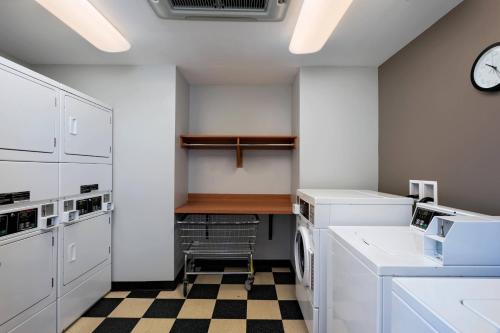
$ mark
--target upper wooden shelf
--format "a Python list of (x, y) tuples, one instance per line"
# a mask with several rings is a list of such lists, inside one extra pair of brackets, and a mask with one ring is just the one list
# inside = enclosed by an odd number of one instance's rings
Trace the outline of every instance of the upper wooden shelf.
[(295, 149), (296, 143), (296, 136), (247, 136), (225, 135), (181, 135), (180, 137), (181, 147), (188, 149), (212, 149), (235, 150), (237, 157), (237, 167), (242, 168), (242, 160), (243, 150), (290, 150)]

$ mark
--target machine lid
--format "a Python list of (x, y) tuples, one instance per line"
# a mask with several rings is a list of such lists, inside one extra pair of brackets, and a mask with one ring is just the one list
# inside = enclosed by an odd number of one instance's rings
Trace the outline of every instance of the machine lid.
[(388, 204), (397, 205), (413, 205), (413, 199), (395, 195), (389, 194), (368, 190), (360, 190), (314, 189), (297, 189), (297, 195), (307, 201), (314, 204), (353, 204), (390, 205)]
[(500, 333), (500, 279), (476, 278), (396, 278), (393, 285), (394, 291), (401, 297), (421, 316), (441, 332), (484, 333)]
[(500, 298), (495, 299), (467, 299), (462, 301), (463, 305), (477, 315), (491, 324), (500, 333)]
[(389, 256), (420, 256), (423, 250), (423, 234), (412, 230), (406, 227), (401, 228), (385, 230), (371, 230), (371, 232), (355, 232), (356, 236), (364, 243), (379, 250)]

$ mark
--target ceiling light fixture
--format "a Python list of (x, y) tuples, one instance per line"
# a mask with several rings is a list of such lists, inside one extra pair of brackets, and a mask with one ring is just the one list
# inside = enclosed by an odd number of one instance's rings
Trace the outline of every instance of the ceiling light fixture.
[(124, 37), (88, 0), (34, 0), (39, 4), (84, 38), (98, 49), (105, 52), (123, 52), (129, 50), (131, 45)]
[(354, 0), (304, 0), (295, 28), (289, 48), (290, 52), (296, 54), (308, 54), (317, 52), (321, 50), (351, 5)]

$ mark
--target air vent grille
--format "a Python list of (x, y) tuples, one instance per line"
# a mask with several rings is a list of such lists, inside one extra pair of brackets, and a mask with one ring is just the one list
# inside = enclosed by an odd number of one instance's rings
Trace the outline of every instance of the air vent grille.
[(267, 7), (268, 0), (169, 0), (171, 7), (176, 10), (198, 10), (202, 9), (209, 10), (217, 10), (222, 11), (226, 10), (235, 11), (244, 11), (248, 10), (253, 11), (265, 11)]

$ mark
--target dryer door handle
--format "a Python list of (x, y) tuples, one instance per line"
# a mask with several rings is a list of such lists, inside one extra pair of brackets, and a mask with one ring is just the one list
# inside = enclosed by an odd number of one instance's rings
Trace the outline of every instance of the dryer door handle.
[(76, 245), (75, 243), (71, 243), (68, 247), (68, 254), (69, 262), (73, 262), (76, 261)]

